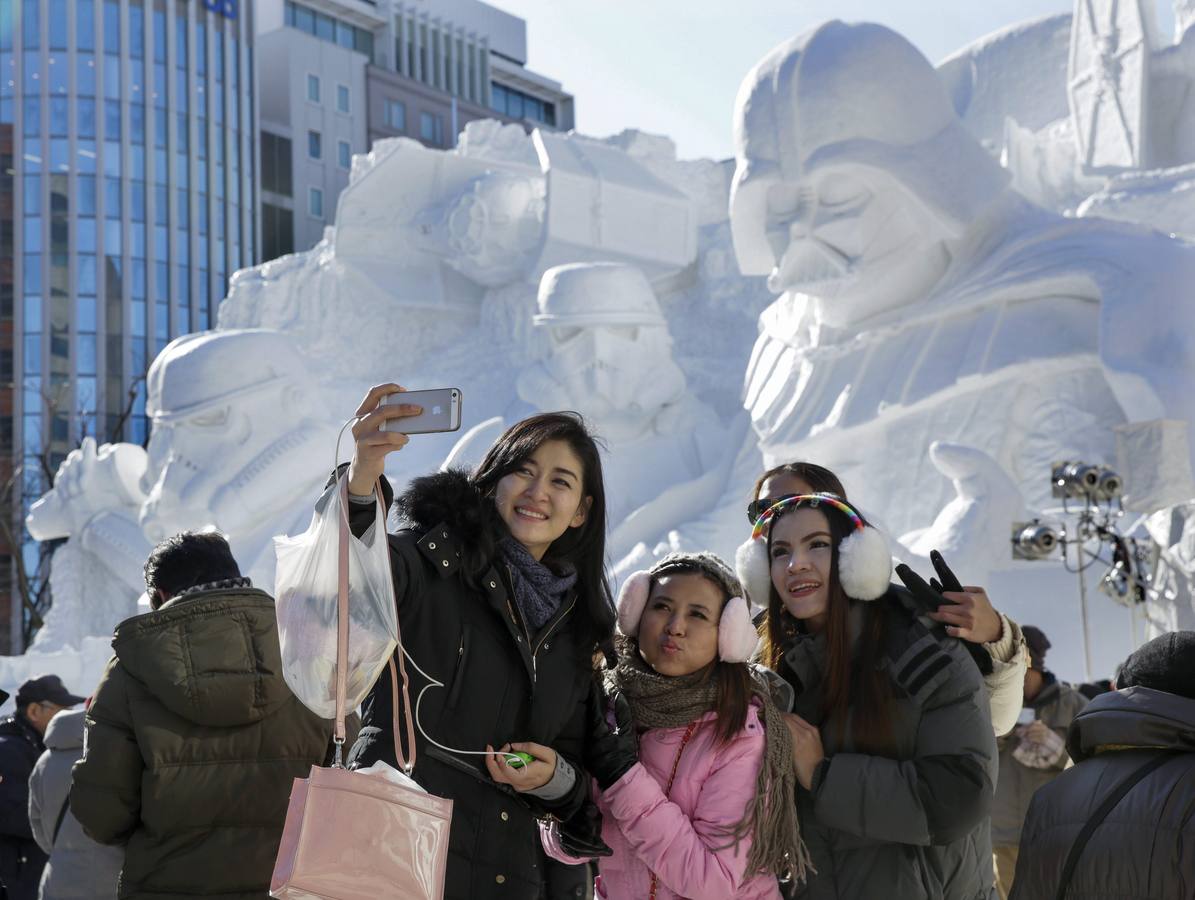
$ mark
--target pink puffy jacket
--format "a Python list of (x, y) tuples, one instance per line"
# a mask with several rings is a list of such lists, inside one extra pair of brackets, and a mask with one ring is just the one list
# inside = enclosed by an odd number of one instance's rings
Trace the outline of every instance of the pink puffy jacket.
[(732, 898), (777, 900), (781, 895), (775, 876), (760, 875), (745, 881), (744, 873), (751, 842), (749, 835), (739, 843), (737, 854), (724, 832), (742, 819), (754, 799), (759, 771), (764, 759), (765, 737), (757, 703), (751, 704), (744, 729), (729, 744), (717, 745), (714, 732), (715, 713), (707, 713), (684, 749), (668, 799), (664, 793), (685, 728), (651, 729), (639, 737), (639, 762), (609, 789), (595, 798), (603, 816), (602, 838), (614, 851), (612, 856), (599, 859), (598, 896), (610, 900), (641, 900), (648, 896), (652, 871), (658, 875), (656, 899), (725, 900)]

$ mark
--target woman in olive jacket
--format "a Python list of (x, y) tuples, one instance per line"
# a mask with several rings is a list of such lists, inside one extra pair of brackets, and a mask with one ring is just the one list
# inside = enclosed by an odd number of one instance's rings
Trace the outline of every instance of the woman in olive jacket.
[(916, 614), (916, 603), (907, 591), (889, 584), (891, 558), (886, 540), (838, 496), (823, 494), (794, 496), (777, 502), (756, 522), (756, 538), (739, 550), (739, 576), (746, 585), (767, 585), (766, 607), (761, 661), (786, 679), (795, 691), (794, 714), (785, 716), (793, 736), (798, 784), (796, 799), (802, 833), (816, 870), (804, 885), (790, 885), (790, 897), (827, 899), (883, 897), (895, 900), (988, 900), (993, 883), (988, 814), (992, 800), (997, 754), (983, 683), (977, 667), (956, 639), (936, 636)]
[[(497, 897), (538, 900), (544, 878), (536, 818), (547, 813), (568, 819), (584, 802), (589, 781), (580, 764), (594, 651), (612, 633), (614, 610), (604, 573), (605, 504), (599, 451), (578, 415), (552, 413), (520, 421), (501, 436), (472, 475), (451, 471), (416, 479), (395, 504), (406, 527), (389, 537), (393, 578), (403, 643), (411, 658), (443, 687), (431, 685), (410, 665), (411, 695), (417, 720), (415, 779), (431, 793), (454, 800), (445, 896), (451, 900)], [(418, 413), (416, 408), (378, 403), (399, 386), (385, 385), (372, 389), (357, 412), (355, 456), (348, 472), (352, 531), (360, 536), (374, 521), (374, 484), (380, 482), (387, 505), (391, 494), (381, 474), (385, 455), (405, 445), (407, 436), (379, 429), (384, 421)], [(363, 727), (350, 755), (351, 766), (367, 766), (380, 759), (396, 765), (389, 679), (382, 677), (363, 703)], [(515, 768), (509, 756), (487, 750), (527, 752), (533, 761)]]

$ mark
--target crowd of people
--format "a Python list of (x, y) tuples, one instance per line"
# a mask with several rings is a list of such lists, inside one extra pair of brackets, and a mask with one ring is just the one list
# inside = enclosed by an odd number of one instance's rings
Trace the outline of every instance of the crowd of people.
[[(396, 498), (382, 472), (387, 457), (409, 441), (381, 424), (420, 412), (410, 405), (380, 403), (397, 385), (372, 388), (355, 414), (353, 461), (331, 475), (328, 492), (347, 480), (350, 530), (360, 538), (373, 523), (378, 496), (404, 523), (388, 542), (403, 647), (438, 680), (416, 708), (417, 783), (453, 803), (445, 898), (953, 898), (975, 900), (1070, 897), (1195, 898), (1195, 632), (1166, 633), (1133, 652), (1107, 690), (1090, 700), (1046, 669), (1047, 636), (996, 611), (983, 588), (963, 585), (939, 555), (930, 581), (893, 561), (886, 537), (854, 506), (833, 471), (807, 461), (778, 466), (759, 477), (733, 565), (708, 552), (673, 553), (625, 579), (614, 597), (604, 567), (607, 520), (600, 449), (581, 418), (571, 413), (542, 413), (508, 427), (472, 472), (448, 470), (416, 479)], [(87, 703), (50, 674), (21, 685), (14, 715), (0, 725), (0, 874), (9, 898), (265, 898), (294, 780), (333, 760), (333, 723), (306, 709), (285, 684), (273, 599), (245, 579), (222, 536), (187, 532), (160, 542), (144, 566), (152, 610), (117, 626), (109, 667)], [(398, 763), (390, 678), (380, 677), (349, 724), (349, 768)], [(412, 695), (428, 685), (413, 673)]]

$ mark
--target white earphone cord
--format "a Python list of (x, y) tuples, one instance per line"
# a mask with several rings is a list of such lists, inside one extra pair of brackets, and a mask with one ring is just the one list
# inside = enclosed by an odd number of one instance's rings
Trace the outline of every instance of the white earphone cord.
[[(414, 720), (416, 727), (428, 743), (444, 751), (458, 755), (474, 755), (487, 756), (491, 755), (489, 751), (471, 751), (452, 748), (435, 741), (423, 728), (418, 715), (423, 697), (427, 690), (433, 687), (444, 688), (445, 684), (430, 676), (418, 664), (400, 640), (397, 647), (408, 661), (429, 683), (422, 688), (417, 696), (414, 712)], [(335, 447), (333, 473), (339, 466), (339, 447), (345, 429), (356, 423), (360, 417), (354, 416), (345, 421), (338, 435)], [(347, 520), (348, 511), (342, 503), (341, 515)], [(396, 696), (392, 698), (392, 704), (397, 704), (400, 699)], [(394, 740), (399, 740), (396, 734)], [(379, 503), (381, 498), (377, 497)]]

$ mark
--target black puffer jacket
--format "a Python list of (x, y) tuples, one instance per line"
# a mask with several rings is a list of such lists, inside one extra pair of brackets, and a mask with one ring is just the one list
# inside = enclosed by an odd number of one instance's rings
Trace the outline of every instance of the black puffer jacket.
[(1093, 833), (1073, 874), (1067, 897), (1112, 900), (1191, 900), (1195, 897), (1195, 700), (1139, 686), (1096, 696), (1071, 722), (1067, 749), (1076, 764), (1034, 794), (1023, 830), (1011, 900), (1051, 900), (1055, 895), (1068, 853), (1081, 828), (1116, 786), (1163, 749), (1174, 755), (1134, 786)]
[[(445, 686), (426, 690), (418, 707), (417, 756), (414, 778), (431, 793), (454, 800), (445, 898), (476, 900), (493, 897), (533, 900), (539, 897), (544, 874), (535, 816), (550, 811), (567, 818), (580, 806), (589, 784), (580, 762), (591, 671), (590, 649), (576, 646), (573, 628), (577, 598), (569, 595), (558, 613), (536, 634), (528, 635), (516, 610), (507, 571), (491, 550), (502, 525), (491, 502), (483, 499), (462, 473), (448, 472), (417, 479), (397, 503), (409, 527), (390, 536), (392, 568), (403, 642), (415, 662)], [(449, 748), (476, 751), (514, 741), (533, 741), (553, 748), (579, 771), (573, 791), (548, 810), (537, 800), (492, 782), (480, 756), (455, 755), (431, 744), (426, 735)], [(363, 728), (350, 756), (350, 765), (367, 766), (380, 759), (396, 766), (391, 721), (390, 678), (381, 677), (363, 704)], [(352, 531), (360, 536), (375, 519), (373, 506), (352, 505)], [(409, 665), (411, 702), (416, 702), (428, 682)]]
[(0, 879), (7, 889), (7, 897), (11, 900), (36, 900), (40, 879), (47, 857), (33, 838), (28, 812), (28, 779), (38, 758), (45, 748), (41, 737), (23, 715), (18, 713), (0, 721)]

